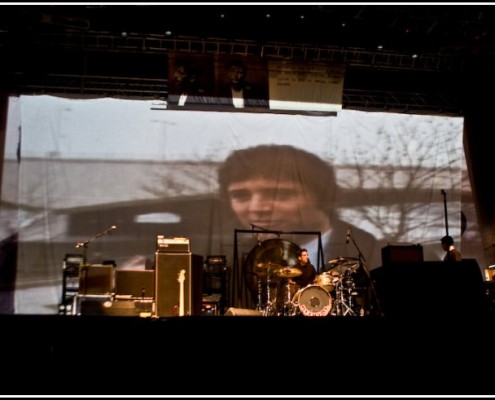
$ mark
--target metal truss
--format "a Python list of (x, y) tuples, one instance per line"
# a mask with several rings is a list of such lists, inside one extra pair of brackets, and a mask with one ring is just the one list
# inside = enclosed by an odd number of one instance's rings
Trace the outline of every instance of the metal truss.
[[(341, 48), (330, 46), (315, 46), (307, 44), (293, 44), (273, 42), (259, 43), (255, 41), (219, 38), (169, 37), (165, 35), (122, 34), (81, 32), (76, 31), (61, 33), (43, 33), (37, 32), (9, 42), (0, 41), (0, 50), (6, 46), (25, 46), (27, 52), (31, 48), (41, 49), (46, 47), (91, 52), (114, 52), (134, 54), (161, 54), (165, 56), (171, 52), (213, 54), (252, 55), (270, 58), (343, 63), (349, 68), (353, 68), (359, 74), (372, 69), (391, 70), (463, 73), (465, 57), (456, 55), (417, 54), (416, 55), (378, 50), (373, 51), (357, 48)], [(166, 100), (168, 83), (166, 79), (156, 79), (138, 78), (129, 76), (119, 77), (85, 74), (35, 74), (22, 71), (12, 71), (7, 80), (10, 86), (14, 85), (22, 93), (38, 93), (68, 95), (156, 99)], [(450, 96), (422, 93), (383, 91), (344, 87), (343, 100), (343, 108), (376, 111), (458, 115), (462, 113), (459, 99), (455, 99)]]

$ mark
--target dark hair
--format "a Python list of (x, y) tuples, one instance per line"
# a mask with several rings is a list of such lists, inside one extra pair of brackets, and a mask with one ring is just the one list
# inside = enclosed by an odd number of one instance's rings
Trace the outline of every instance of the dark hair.
[(245, 74), (247, 72), (247, 68), (246, 64), (242, 61), (237, 59), (235, 59), (231, 61), (229, 65), (229, 68), (237, 67), (242, 68)]
[(300, 248), (297, 252), (297, 257), (300, 257), (301, 256), (303, 252), (307, 252), (307, 249), (305, 248)]
[(444, 236), (441, 240), (441, 243), (449, 245), (453, 245), (454, 243), (454, 239), (450, 236), (446, 235), (448, 236)]
[(230, 154), (218, 170), (220, 194), (226, 198), (228, 185), (233, 182), (243, 181), (257, 177), (276, 180), (285, 180), (299, 182), (307, 190), (311, 192), (317, 197), (317, 208), (330, 210), (330, 205), (334, 200), (337, 187), (333, 168), (316, 155), (289, 145), (273, 145), (263, 145), (237, 150)]

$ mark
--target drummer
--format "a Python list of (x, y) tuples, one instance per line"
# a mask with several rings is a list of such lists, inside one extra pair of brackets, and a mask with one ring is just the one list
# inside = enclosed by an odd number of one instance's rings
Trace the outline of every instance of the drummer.
[(297, 253), (298, 264), (294, 265), (293, 267), (298, 269), (303, 273), (296, 277), (292, 277), (289, 282), (299, 286), (300, 289), (314, 282), (316, 274), (316, 269), (311, 263), (309, 257), (308, 251), (304, 248), (300, 248)]

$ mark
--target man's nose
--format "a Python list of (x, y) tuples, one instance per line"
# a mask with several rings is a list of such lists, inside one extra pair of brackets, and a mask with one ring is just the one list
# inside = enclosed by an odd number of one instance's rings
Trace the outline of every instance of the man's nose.
[(255, 211), (263, 211), (270, 210), (272, 206), (272, 200), (267, 198), (267, 197), (260, 194), (254, 194), (251, 199), (250, 206), (250, 210)]

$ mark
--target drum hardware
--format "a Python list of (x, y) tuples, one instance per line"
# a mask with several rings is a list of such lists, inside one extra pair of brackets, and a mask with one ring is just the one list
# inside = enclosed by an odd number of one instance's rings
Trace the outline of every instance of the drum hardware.
[(284, 281), (280, 286), (284, 291), (282, 300), (282, 304), (281, 309), (279, 315), (284, 316), (290, 316), (294, 315), (294, 306), (292, 302), (291, 289), (291, 283), (290, 278), (301, 276), (303, 272), (296, 268), (292, 267), (284, 267), (276, 270), (274, 273), (278, 278), (282, 278)]
[[(257, 273), (258, 291), (258, 299), (257, 304), (255, 308), (256, 311), (260, 311), (262, 314), (262, 316), (271, 316), (276, 315), (276, 310), (273, 303), (277, 300), (271, 300), (271, 292), (270, 288), (271, 282), (270, 276), (272, 272), (268, 266), (265, 273)], [(261, 278), (262, 276), (266, 276), (266, 301), (267, 302), (263, 303), (263, 282)]]
[[(356, 316), (357, 314), (353, 308), (354, 300), (353, 295), (357, 294), (354, 290), (354, 283), (351, 274), (354, 272), (352, 266), (345, 271), (345, 272), (336, 284), (336, 297), (335, 301), (334, 314), (338, 316)], [(343, 293), (346, 291), (348, 293)]]

